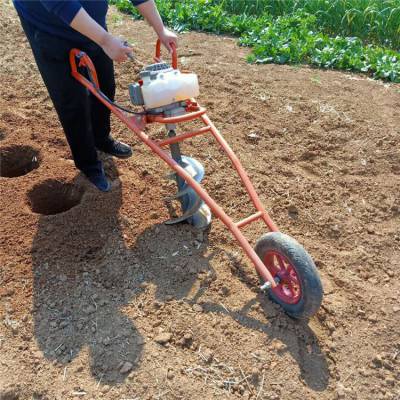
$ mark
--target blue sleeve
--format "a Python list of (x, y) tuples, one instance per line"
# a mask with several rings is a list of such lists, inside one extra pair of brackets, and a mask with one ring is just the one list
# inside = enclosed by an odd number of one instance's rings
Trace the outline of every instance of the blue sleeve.
[(66, 24), (70, 25), (70, 24), (82, 6), (78, 0), (40, 0), (42, 4), (46, 9), (48, 11), (54, 14), (64, 21)]
[(131, 3), (135, 6), (137, 6), (148, 1), (149, 0), (131, 0)]

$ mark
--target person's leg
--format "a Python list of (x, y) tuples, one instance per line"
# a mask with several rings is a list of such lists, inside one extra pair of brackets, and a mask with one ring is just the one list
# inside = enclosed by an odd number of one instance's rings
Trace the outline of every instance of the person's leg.
[(91, 126), (90, 109), (89, 99), (86, 89), (71, 76), (68, 55), (73, 45), (64, 40), (46, 34), (37, 30), (20, 16), (22, 26), (30, 44), (39, 70), (55, 108), (63, 128), (73, 156), (76, 167), (87, 175), (102, 173), (102, 166), (98, 158)]
[[(91, 114), (91, 118), (92, 126), (96, 147), (105, 152), (121, 158), (126, 158), (132, 155), (131, 149), (128, 145), (113, 139), (111, 135), (110, 110), (105, 106), (94, 96), (90, 94)], [(115, 82), (113, 61), (95, 44), (90, 44), (85, 50), (92, 60), (96, 70), (101, 91), (112, 101), (114, 101), (115, 93)]]
[[(109, 109), (105, 106), (94, 96), (89, 95), (91, 110), (91, 122), (96, 146), (100, 147), (107, 143), (111, 140), (110, 134), (111, 130), (110, 117), (111, 113)], [(115, 93), (115, 85), (113, 61), (99, 48), (95, 52), (91, 52), (89, 48), (87, 53), (92, 60), (95, 66), (99, 82), (100, 89), (110, 100), (114, 101)]]

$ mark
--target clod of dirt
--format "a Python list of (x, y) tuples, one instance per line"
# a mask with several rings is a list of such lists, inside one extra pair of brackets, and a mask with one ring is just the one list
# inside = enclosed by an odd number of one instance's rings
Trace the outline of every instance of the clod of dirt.
[(340, 383), (338, 383), (336, 387), (336, 397), (337, 399), (341, 399), (345, 398), (346, 394), (346, 391), (344, 385)]
[(219, 289), (220, 294), (224, 296), (228, 296), (230, 292), (230, 291), (229, 287), (226, 286), (222, 286), (220, 290)]
[(197, 312), (201, 313), (203, 310), (202, 306), (198, 304), (194, 304), (193, 307), (192, 307), (195, 312)]
[(122, 374), (126, 374), (132, 370), (133, 366), (133, 364), (129, 362), (125, 362), (125, 364), (124, 362), (120, 370), (121, 375)]
[(159, 344), (165, 345), (167, 343), (171, 340), (172, 336), (170, 333), (164, 332), (166, 333), (161, 333), (154, 338), (154, 341)]
[(372, 361), (373, 365), (377, 368), (378, 368), (382, 367), (383, 363), (383, 359), (381, 355), (379, 354), (377, 354)]
[(167, 374), (167, 378), (170, 380), (172, 380), (174, 377), (174, 371), (172, 370), (168, 370)]
[(249, 142), (258, 143), (260, 139), (260, 138), (259, 134), (255, 132), (252, 132), (247, 135), (247, 141)]
[(299, 215), (299, 211), (297, 207), (296, 206), (292, 204), (293, 205), (289, 205), (288, 210), (288, 215), (293, 219), (297, 219)]
[(74, 207), (80, 203), (84, 192), (83, 189), (72, 184), (68, 183), (64, 183), (60, 181), (49, 179), (35, 186), (27, 195), (29, 204), (33, 212), (45, 215), (52, 215), (64, 212)]
[(18, 177), (26, 174), (39, 167), (40, 162), (39, 157), (39, 153), (40, 152), (29, 146), (18, 146), (16, 145), (3, 148), (0, 151), (0, 176), (10, 178)]
[(205, 350), (202, 350), (201, 354), (204, 361), (209, 364), (210, 363), (212, 362), (214, 358), (214, 354), (213, 354), (212, 350), (208, 349), (203, 349)]
[(286, 345), (283, 343), (277, 340), (274, 340), (272, 343), (272, 347), (274, 350), (275, 351), (279, 353), (284, 352), (282, 351), (286, 350)]
[(329, 237), (336, 239), (340, 237), (342, 233), (342, 232), (339, 226), (338, 225), (334, 225), (330, 227)]
[(182, 346), (183, 347), (190, 347), (193, 341), (193, 337), (191, 333), (186, 333), (184, 336), (177, 341), (177, 344)]
[(105, 394), (106, 393), (110, 390), (110, 386), (108, 385), (103, 385), (105, 386), (101, 389), (101, 393)]

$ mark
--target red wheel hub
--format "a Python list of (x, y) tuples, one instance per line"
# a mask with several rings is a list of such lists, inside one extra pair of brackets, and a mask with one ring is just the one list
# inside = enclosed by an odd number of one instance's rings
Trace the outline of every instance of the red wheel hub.
[(302, 290), (300, 280), (297, 271), (291, 262), (283, 255), (276, 251), (268, 251), (265, 255), (263, 262), (273, 277), (279, 279), (279, 283), (276, 288), (269, 289), (282, 301), (289, 304), (295, 304), (299, 302), (302, 294)]

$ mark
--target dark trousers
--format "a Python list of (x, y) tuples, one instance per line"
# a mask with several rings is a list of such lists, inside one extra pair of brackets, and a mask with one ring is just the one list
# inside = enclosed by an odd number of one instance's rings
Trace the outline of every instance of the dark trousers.
[(69, 52), (71, 48), (77, 48), (86, 52), (94, 63), (97, 73), (101, 90), (113, 101), (115, 93), (114, 69), (112, 60), (107, 56), (99, 46), (92, 42), (82, 44), (56, 37), (36, 29), (33, 25), (20, 16), (21, 23), (30, 44), (37, 65), (55, 108), (64, 131), (72, 153), (76, 167), (86, 174), (101, 171), (102, 165), (98, 158), (96, 148), (100, 149), (105, 146), (111, 141), (110, 132), (110, 111), (84, 87), (70, 75)]

